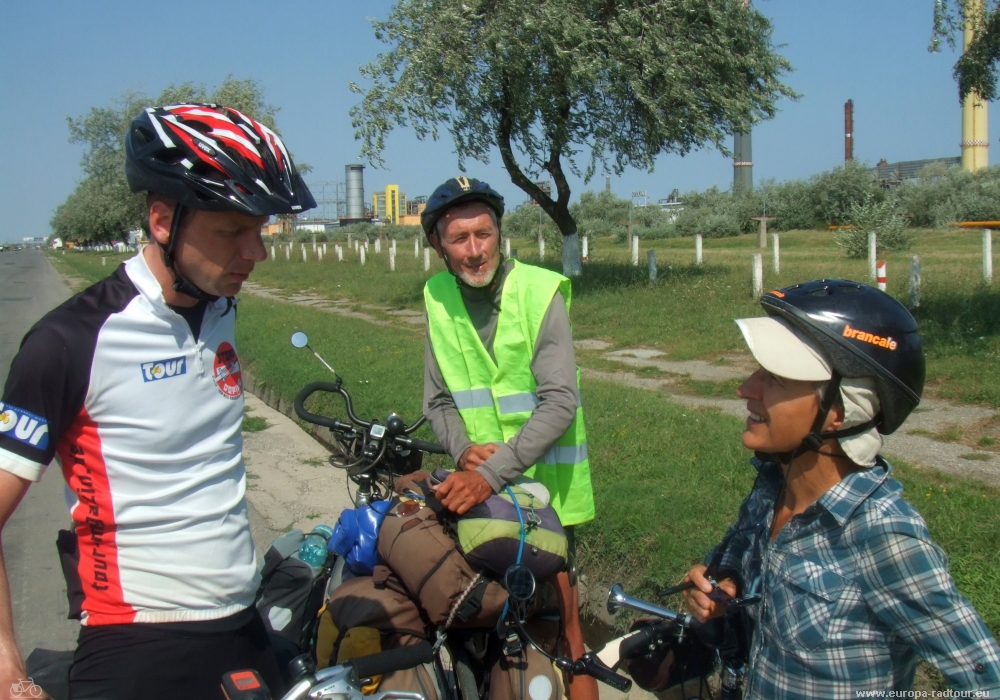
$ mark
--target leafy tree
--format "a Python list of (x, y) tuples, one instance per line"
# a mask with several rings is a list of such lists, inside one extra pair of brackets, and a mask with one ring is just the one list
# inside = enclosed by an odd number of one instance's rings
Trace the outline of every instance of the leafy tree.
[[(67, 118), (71, 143), (80, 143), (86, 146), (81, 165), (85, 178), (58, 208), (50, 222), (54, 233), (66, 240), (94, 242), (108, 242), (122, 239), (128, 231), (139, 228), (145, 215), (145, 207), (141, 196), (130, 193), (124, 174), (125, 159), (124, 140), (131, 120), (146, 106), (176, 104), (190, 102), (212, 102), (236, 108), (276, 131), (275, 116), (279, 108), (267, 103), (261, 86), (254, 79), (239, 79), (229, 75), (210, 95), (204, 86), (187, 83), (167, 86), (154, 100), (137, 92), (126, 92), (104, 107), (93, 107), (87, 114), (74, 118)], [(308, 172), (308, 166), (298, 165), (299, 171)]]
[(934, 7), (933, 31), (930, 49), (934, 51), (938, 50), (942, 39), (955, 48), (957, 35), (963, 32), (968, 25), (975, 29), (975, 35), (973, 41), (955, 65), (953, 73), (958, 84), (960, 101), (964, 101), (970, 92), (976, 91), (985, 102), (997, 99), (997, 64), (1000, 59), (1000, 2), (996, 0), (936, 0)]
[(905, 251), (912, 246), (912, 235), (906, 228), (907, 223), (905, 218), (898, 210), (894, 201), (870, 197), (861, 203), (852, 203), (849, 208), (848, 218), (852, 228), (839, 231), (835, 237), (835, 243), (844, 249), (849, 258), (865, 258), (868, 254), (868, 232), (875, 232), (877, 251)]
[[(488, 163), (491, 148), (497, 147), (512, 181), (538, 203), (564, 236), (563, 269), (567, 275), (581, 274), (577, 226), (571, 212), (567, 170), (588, 180), (598, 171), (621, 173), (627, 167), (653, 168), (657, 155), (715, 145), (725, 152), (724, 137), (774, 115), (778, 98), (795, 94), (778, 80), (791, 66), (773, 50), (769, 19), (737, 0), (398, 0), (386, 21), (374, 21), (376, 37), (394, 47), (360, 70), (373, 83), (367, 91), (352, 83), (351, 88), (364, 97), (350, 112), (364, 154), (373, 164), (381, 164), (386, 134), (396, 127), (412, 126), (418, 138), (437, 138), (445, 128), (453, 139), (460, 169), (469, 158)], [(555, 194), (551, 197), (534, 184), (544, 170), (555, 183)]]

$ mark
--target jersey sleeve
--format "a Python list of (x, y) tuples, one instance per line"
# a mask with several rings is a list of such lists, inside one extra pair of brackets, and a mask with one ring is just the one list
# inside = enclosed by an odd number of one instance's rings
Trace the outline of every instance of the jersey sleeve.
[(74, 360), (74, 352), (58, 329), (41, 322), (28, 332), (11, 364), (0, 406), (0, 468), (28, 480), (37, 481), (54, 456), (57, 442), (79, 412), (85, 398), (88, 379)]

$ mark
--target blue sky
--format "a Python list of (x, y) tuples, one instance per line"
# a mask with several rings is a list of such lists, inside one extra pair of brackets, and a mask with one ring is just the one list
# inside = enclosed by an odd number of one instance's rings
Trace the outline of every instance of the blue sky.
[[(349, 80), (358, 79), (358, 68), (385, 47), (374, 39), (368, 18), (388, 15), (390, 0), (265, 3), (253, 1), (218, 4), (180, 0), (164, 5), (117, 1), (71, 2), (8, 0), (0, 4), (0, 147), (6, 158), (0, 177), (0, 242), (48, 234), (51, 215), (80, 179), (81, 146), (68, 143), (66, 117), (80, 115), (131, 88), (156, 95), (167, 84), (191, 81), (215, 87), (229, 74), (258, 79), (270, 102), (281, 107), (277, 122), (294, 154), (314, 166), (311, 183), (343, 181), (345, 163), (356, 162), (359, 152), (347, 112), (359, 99), (346, 88)], [(843, 103), (851, 97), (855, 104), (855, 156), (873, 163), (883, 156), (890, 161), (959, 155), (960, 112), (951, 71), (955, 55), (927, 53), (933, 0), (756, 0), (756, 6), (773, 20), (775, 41), (795, 69), (785, 80), (803, 96), (798, 102), (784, 101), (776, 118), (754, 130), (754, 178), (803, 178), (843, 162)], [(409, 130), (401, 130), (389, 137), (385, 170), (365, 167), (365, 194), (395, 182), (410, 196), (428, 194), (439, 183), (459, 172), (450, 140), (419, 142)], [(682, 191), (715, 185), (728, 189), (732, 178), (732, 163), (711, 149), (687, 157), (661, 156), (653, 173), (632, 170), (612, 179), (612, 189), (622, 197), (642, 188), (655, 200), (677, 187)], [(468, 174), (488, 180), (514, 205), (526, 197), (512, 185), (496, 158), (488, 165), (469, 162)], [(574, 198), (585, 189), (605, 186), (600, 174), (588, 185), (573, 179)], [(993, 105), (989, 116), (994, 140), (1000, 133), (1000, 109)], [(1000, 158), (1000, 146), (993, 144), (993, 162)]]

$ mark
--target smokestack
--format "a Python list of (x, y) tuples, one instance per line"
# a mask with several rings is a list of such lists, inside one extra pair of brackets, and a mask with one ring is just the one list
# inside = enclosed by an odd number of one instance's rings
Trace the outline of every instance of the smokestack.
[(751, 190), (753, 185), (752, 166), (753, 168), (751, 132), (734, 133), (734, 172), (733, 191), (735, 195)]
[(346, 191), (346, 219), (359, 221), (365, 219), (363, 172), (364, 166), (359, 164), (346, 164), (345, 169)]
[[(962, 133), (961, 148), (962, 168), (967, 171), (975, 171), (988, 167), (989, 163), (988, 152), (988, 136), (987, 103), (974, 90), (963, 100), (962, 115)], [(966, 25), (964, 31), (963, 51), (967, 51), (975, 36), (974, 22), (982, 13), (982, 0), (968, 0), (965, 7)]]
[(844, 106), (845, 132), (845, 162), (853, 160), (853, 100), (849, 99)]

